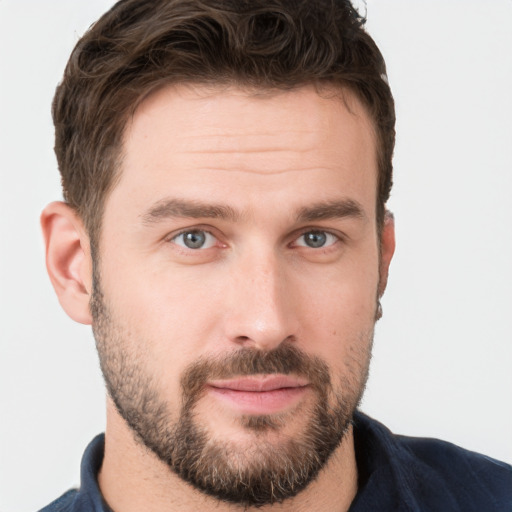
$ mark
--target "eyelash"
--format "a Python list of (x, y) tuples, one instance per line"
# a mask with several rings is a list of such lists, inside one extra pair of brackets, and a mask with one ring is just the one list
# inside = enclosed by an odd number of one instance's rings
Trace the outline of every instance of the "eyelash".
[[(298, 237), (294, 238), (294, 243), (298, 246), (320, 251), (321, 250), (325, 251), (328, 250), (338, 242), (341, 241), (341, 237), (338, 235), (326, 230), (316, 229), (307, 229), (301, 233)], [(335, 240), (330, 243), (317, 247), (312, 247), (305, 244), (297, 244), (297, 241), (304, 238), (307, 234), (320, 235), (325, 235), (327, 241), (331, 237)]]
[[(315, 228), (305, 228), (295, 235), (291, 244), (296, 244), (297, 247), (302, 247), (306, 249), (311, 249), (315, 251), (327, 251), (338, 243), (343, 241), (343, 237), (339, 234), (327, 230)], [(201, 247), (195, 249), (190, 247), (176, 243), (176, 241), (179, 237), (189, 233), (203, 233), (207, 236), (210, 236), (219, 242), (219, 237), (214, 234), (208, 229), (200, 227), (191, 228), (185, 229), (167, 238), (166, 241), (172, 243), (181, 250), (189, 252), (189, 251), (196, 252), (207, 250), (215, 246), (215, 243), (210, 247), (203, 248)], [(331, 243), (318, 247), (312, 247), (305, 244), (297, 244), (297, 241), (308, 234), (321, 234), (327, 237), (333, 237), (335, 240)]]
[[(195, 233), (198, 234), (204, 234), (208, 237), (211, 237), (218, 241), (218, 238), (209, 231), (205, 229), (200, 229), (194, 228), (196, 229), (190, 229), (184, 230), (177, 234), (172, 236), (169, 241), (173, 243), (182, 249), (187, 250), (191, 250), (193, 251), (202, 249), (204, 250), (206, 249), (202, 247), (196, 249), (182, 245), (176, 243), (176, 240), (183, 235)], [(214, 244), (210, 247), (205, 247), (208, 249), (214, 246)]]

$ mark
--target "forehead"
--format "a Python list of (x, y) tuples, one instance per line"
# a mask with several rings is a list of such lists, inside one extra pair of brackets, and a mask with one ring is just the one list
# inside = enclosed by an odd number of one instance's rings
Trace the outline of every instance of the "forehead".
[(147, 141), (160, 142), (157, 133), (179, 146), (183, 151), (194, 150), (198, 145), (215, 146), (220, 153), (224, 149), (233, 152), (233, 139), (244, 140), (242, 150), (253, 145), (255, 150), (264, 145), (267, 151), (292, 143), (296, 146), (302, 146), (304, 151), (326, 145), (334, 140), (341, 142), (358, 138), (364, 132), (367, 138), (375, 138), (374, 127), (365, 108), (350, 90), (325, 86), (319, 91), (311, 85), (288, 91), (184, 84), (162, 88), (145, 99), (138, 107), (126, 128), (124, 140), (125, 148), (142, 137)]
[[(213, 193), (223, 195), (219, 199), (248, 204), (253, 196), (272, 196), (277, 200), (292, 195), (298, 207), (309, 190), (326, 194), (330, 190), (347, 196), (354, 187), (368, 192), (373, 200), (376, 187), (376, 146), (373, 125), (364, 107), (349, 91), (325, 90), (320, 93), (313, 87), (304, 87), (289, 91), (256, 91), (229, 87), (219, 88), (180, 85), (165, 88), (153, 94), (141, 103), (126, 127), (120, 180), (112, 195), (129, 194), (141, 208), (160, 196), (190, 194), (207, 200)], [(306, 194), (298, 194), (297, 187), (301, 187)]]

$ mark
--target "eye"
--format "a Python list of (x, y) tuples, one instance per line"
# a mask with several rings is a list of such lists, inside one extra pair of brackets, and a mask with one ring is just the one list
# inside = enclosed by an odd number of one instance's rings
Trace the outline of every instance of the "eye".
[(174, 237), (170, 240), (177, 245), (185, 248), (194, 250), (201, 249), (206, 249), (210, 248), (214, 246), (217, 240), (212, 234), (206, 231), (202, 230), (189, 230), (180, 233)]
[(323, 231), (310, 231), (304, 233), (299, 237), (295, 243), (298, 246), (307, 247), (315, 249), (328, 247), (336, 243), (340, 239), (333, 234)]

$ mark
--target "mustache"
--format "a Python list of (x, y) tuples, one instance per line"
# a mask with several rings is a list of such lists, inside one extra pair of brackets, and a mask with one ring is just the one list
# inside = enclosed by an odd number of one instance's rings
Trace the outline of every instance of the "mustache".
[(331, 380), (328, 365), (318, 357), (308, 355), (293, 345), (289, 344), (282, 344), (270, 351), (247, 348), (241, 348), (225, 357), (209, 359), (203, 358), (198, 360), (187, 367), (184, 372), (181, 379), (181, 386), (184, 397), (189, 398), (197, 397), (204, 389), (208, 381), (218, 379), (227, 379), (239, 376), (248, 376), (260, 374), (276, 374), (293, 375), (306, 378), (311, 386), (319, 392), (325, 393), (331, 386)]

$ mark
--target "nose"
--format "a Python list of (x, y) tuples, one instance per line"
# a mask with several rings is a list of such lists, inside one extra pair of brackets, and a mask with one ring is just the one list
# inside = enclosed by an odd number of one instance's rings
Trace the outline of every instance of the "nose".
[(286, 264), (273, 254), (266, 253), (257, 255), (254, 254), (238, 264), (235, 269), (231, 268), (229, 283), (227, 287), (227, 300), (225, 314), (225, 333), (230, 341), (237, 344), (265, 351), (277, 348), (281, 343), (295, 341), (298, 336), (298, 312), (296, 308), (297, 297), (294, 293), (293, 286), (293, 278), (287, 270)]

